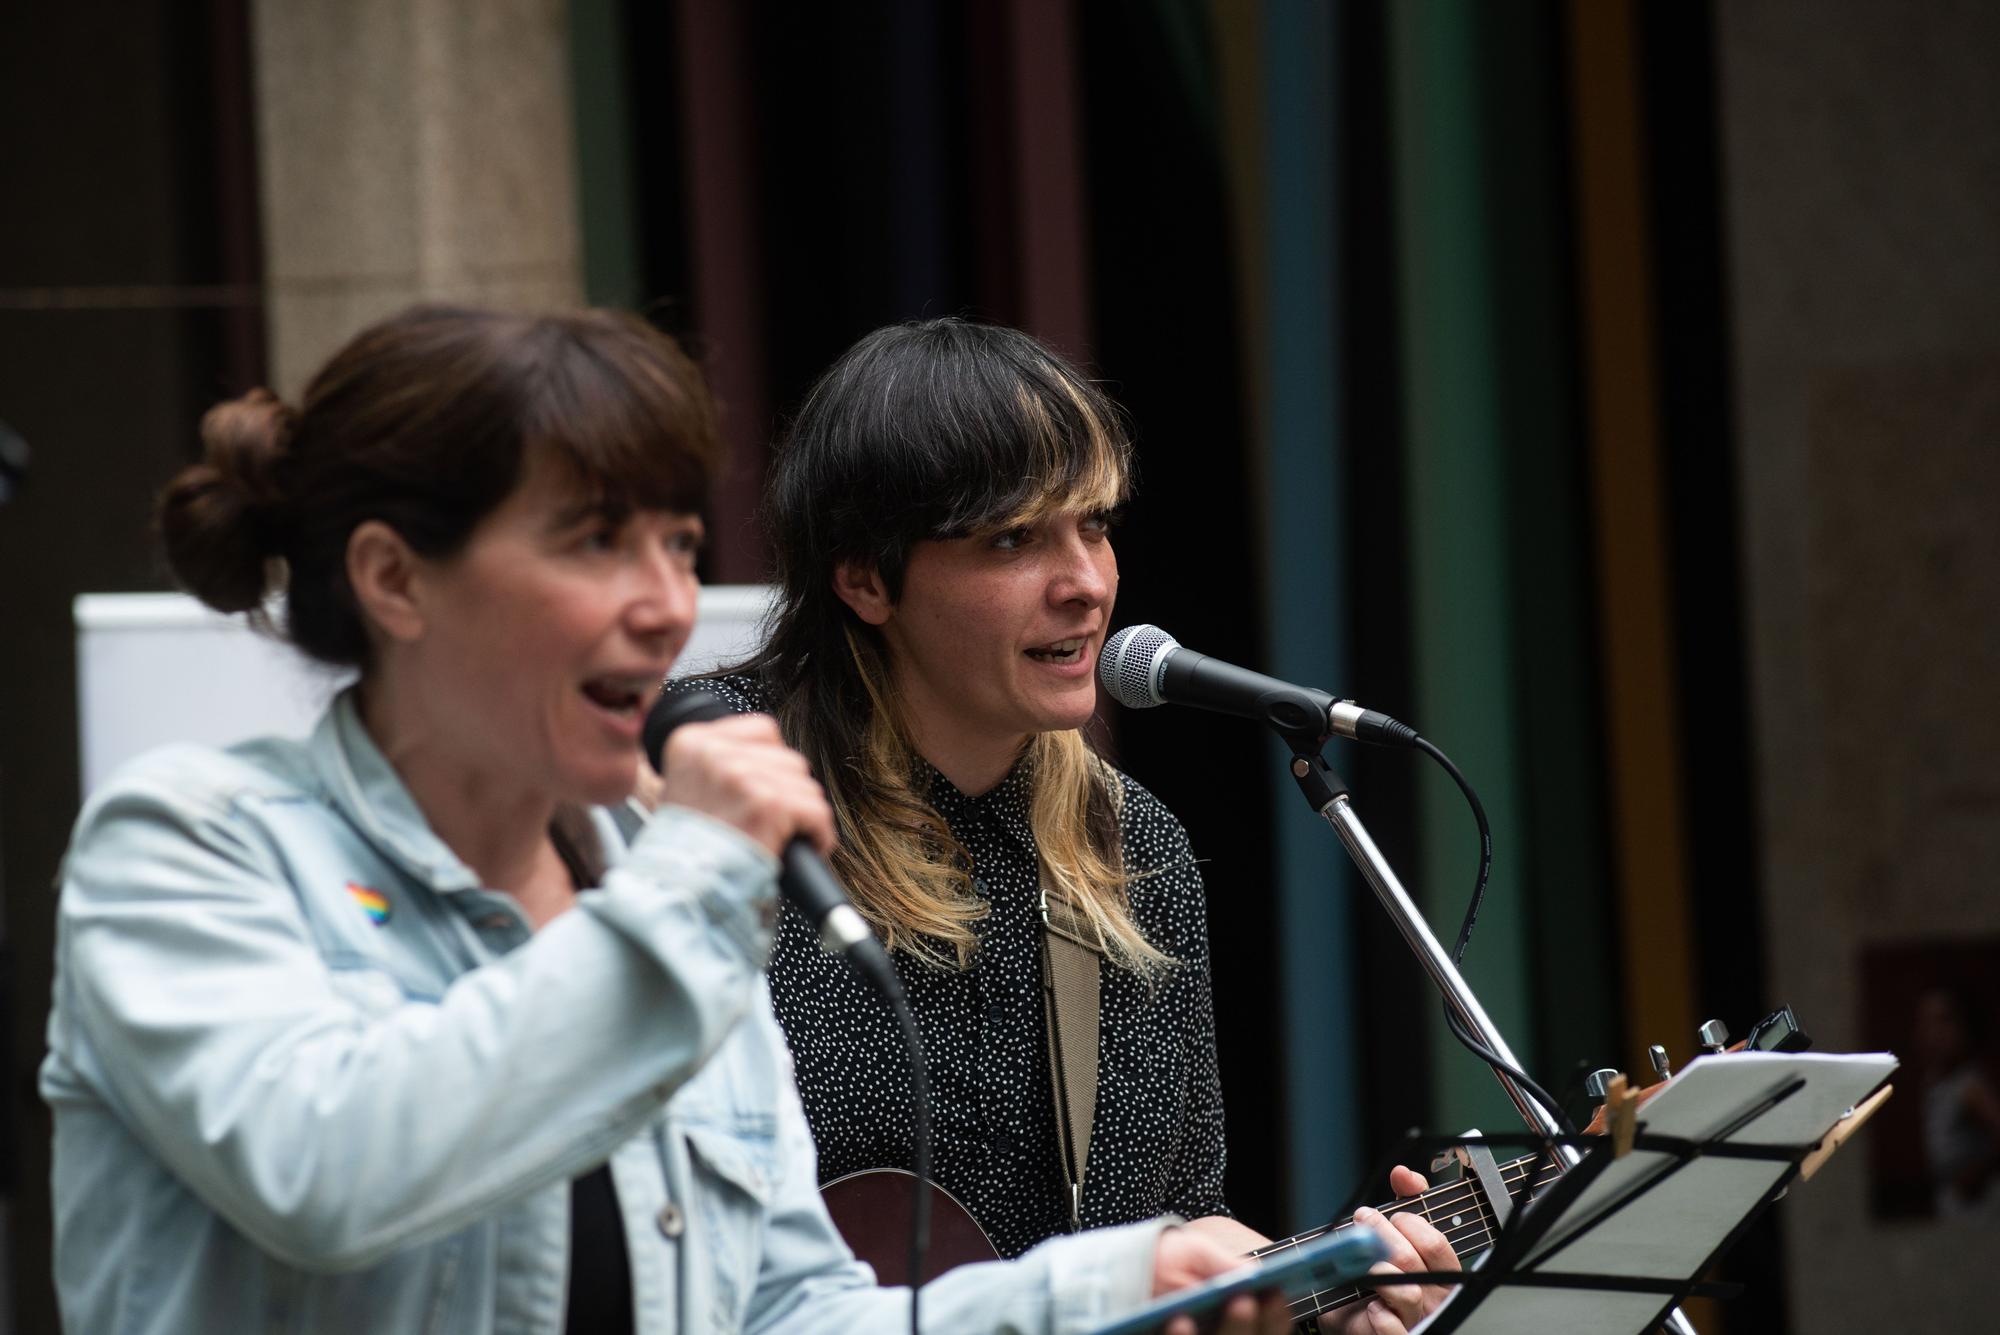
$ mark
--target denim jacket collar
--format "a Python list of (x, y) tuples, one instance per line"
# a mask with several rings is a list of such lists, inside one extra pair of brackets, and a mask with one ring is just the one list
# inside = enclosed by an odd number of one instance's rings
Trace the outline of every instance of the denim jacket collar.
[(308, 741), (311, 761), (333, 805), (382, 853), (439, 894), (482, 889), (480, 878), (431, 830), (409, 789), (367, 730), (360, 714), (358, 690), (350, 686), (338, 695)]

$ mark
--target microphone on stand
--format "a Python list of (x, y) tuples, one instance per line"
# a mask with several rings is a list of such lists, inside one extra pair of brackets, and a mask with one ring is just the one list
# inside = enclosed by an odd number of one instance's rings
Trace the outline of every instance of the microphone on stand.
[(1316, 745), (1335, 735), (1378, 745), (1416, 747), (1417, 732), (1380, 711), (1369, 710), (1315, 688), (1299, 686), (1189, 650), (1157, 626), (1143, 624), (1124, 628), (1107, 639), (1099, 658), (1098, 677), (1107, 694), (1129, 708), (1148, 708), (1167, 703), (1182, 704), (1264, 722), (1295, 743), (1309, 741)]

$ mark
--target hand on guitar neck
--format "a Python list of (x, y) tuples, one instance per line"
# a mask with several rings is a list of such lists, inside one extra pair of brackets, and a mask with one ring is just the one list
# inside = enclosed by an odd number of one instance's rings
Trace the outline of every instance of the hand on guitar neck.
[[(1188, 1224), (1164, 1230), (1156, 1246), (1152, 1296), (1159, 1297), (1214, 1278), (1240, 1266), (1244, 1260), (1241, 1251), (1220, 1244)], [(1241, 1294), (1223, 1308), (1220, 1322), (1213, 1328), (1216, 1335), (1283, 1335), (1292, 1328), (1293, 1318), (1282, 1292), (1259, 1298)], [(1197, 1327), (1192, 1319), (1183, 1314), (1164, 1327), (1163, 1335), (1196, 1335)]]
[[(1455, 1271), (1462, 1267), (1451, 1239), (1432, 1224), (1421, 1200), (1429, 1185), (1421, 1174), (1399, 1165), (1390, 1174), (1390, 1187), (1401, 1200), (1379, 1209), (1365, 1207), (1356, 1211), (1351, 1226), (1372, 1229), (1387, 1246), (1387, 1259), (1370, 1268), (1373, 1274)], [(1317, 1329), (1330, 1335), (1399, 1335), (1438, 1305), (1450, 1291), (1448, 1285), (1385, 1285), (1375, 1290), (1349, 1289), (1319, 1296), (1331, 1300), (1308, 1307), (1302, 1303), (1289, 1314), (1293, 1325), (1317, 1315)], [(1226, 1239), (1234, 1250), (1267, 1257), (1327, 1230), (1275, 1243), (1233, 1221), (1221, 1220), (1233, 1226)], [(1211, 1224), (1209, 1220), (1195, 1220), (1185, 1227), (1193, 1231)]]
[[(1391, 1210), (1388, 1214), (1365, 1207), (1355, 1213), (1355, 1224), (1373, 1229), (1388, 1245), (1388, 1258), (1371, 1268), (1371, 1274), (1456, 1271), (1461, 1262), (1450, 1240), (1418, 1209)], [(1442, 1285), (1392, 1285), (1376, 1289), (1374, 1299), (1319, 1316), (1321, 1331), (1336, 1331), (1346, 1335), (1398, 1335), (1441, 1303), (1451, 1289)], [(1400, 1164), (1390, 1172), (1390, 1187), (1401, 1198), (1420, 1198), (1429, 1187), (1425, 1177)]]
[[(1203, 1280), (1241, 1263), (1246, 1253), (1269, 1256), (1296, 1244), (1296, 1239), (1277, 1244), (1234, 1220), (1212, 1215), (1168, 1230), (1161, 1237), (1155, 1260), (1154, 1289), (1155, 1297)], [(1448, 1290), (1444, 1285), (1388, 1285), (1356, 1296), (1361, 1300), (1320, 1312), (1317, 1329), (1337, 1335), (1400, 1335), (1442, 1301)], [(1417, 1210), (1382, 1212), (1366, 1208), (1356, 1212), (1353, 1226), (1371, 1229), (1384, 1240), (1388, 1258), (1370, 1268), (1372, 1274), (1458, 1270), (1459, 1260), (1449, 1241)], [(1227, 1309), (1218, 1331), (1246, 1335), (1253, 1330), (1275, 1335), (1292, 1330), (1321, 1310), (1308, 1299), (1289, 1304), (1278, 1295), (1256, 1303), (1241, 1297)], [(1418, 1197), (1428, 1188), (1424, 1177), (1400, 1165), (1391, 1173), (1391, 1187), (1404, 1197)], [(1165, 1335), (1194, 1335), (1195, 1325), (1183, 1317), (1165, 1327)]]

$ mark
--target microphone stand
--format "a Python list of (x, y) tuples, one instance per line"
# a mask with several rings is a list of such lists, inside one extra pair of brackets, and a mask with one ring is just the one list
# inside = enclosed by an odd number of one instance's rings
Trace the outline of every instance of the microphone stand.
[[(1367, 831), (1353, 807), (1347, 784), (1319, 753), (1319, 739), (1290, 734), (1285, 737), (1295, 754), (1289, 768), (1306, 801), (1333, 829), (1410, 948), (1415, 953), (1450, 1008), (1480, 1041), (1510, 1067), (1523, 1068)], [(1553, 1139), (1564, 1134), (1555, 1117), (1502, 1070), (1494, 1074), (1528, 1126), (1537, 1133)], [(1676, 1335), (1697, 1335), (1692, 1325), (1677, 1308), (1669, 1313), (1662, 1326)], [(1551, 1148), (1564, 1172), (1582, 1159), (1580, 1150), (1558, 1142)]]

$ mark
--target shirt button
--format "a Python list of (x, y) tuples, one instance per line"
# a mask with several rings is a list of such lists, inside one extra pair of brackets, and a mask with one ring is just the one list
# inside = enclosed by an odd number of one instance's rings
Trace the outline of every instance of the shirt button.
[(683, 1214), (674, 1203), (669, 1202), (662, 1206), (656, 1217), (656, 1223), (662, 1235), (669, 1239), (675, 1239), (683, 1234), (685, 1223)]

